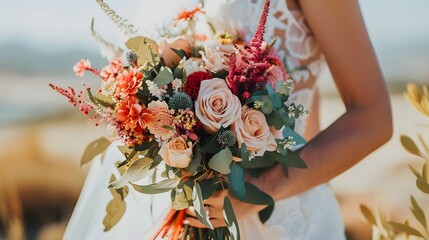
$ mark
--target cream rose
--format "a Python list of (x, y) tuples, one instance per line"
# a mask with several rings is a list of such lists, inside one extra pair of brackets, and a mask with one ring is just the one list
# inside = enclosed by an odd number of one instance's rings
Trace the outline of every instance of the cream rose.
[(184, 50), (187, 54), (190, 54), (191, 50), (191, 45), (190, 41), (183, 36), (179, 37), (173, 38), (161, 38), (157, 43), (159, 50), (160, 57), (164, 59), (166, 65), (171, 68), (172, 67), (178, 64), (181, 60), (181, 59), (172, 49)]
[(199, 51), (205, 64), (205, 68), (213, 72), (218, 72), (222, 70), (228, 71), (230, 62), (230, 55), (236, 50), (232, 44), (221, 44), (217, 41), (206, 41), (204, 45), (204, 51)]
[(234, 95), (228, 87), (224, 79), (213, 78), (213, 79), (205, 80), (201, 82), (198, 98), (195, 103), (195, 114), (201, 122), (205, 131), (210, 134), (213, 134), (219, 130), (222, 126), (227, 127), (231, 125), (234, 121), (240, 117), (241, 111), (241, 103), (237, 96)]
[(236, 134), (237, 140), (240, 148), (243, 142), (244, 144), (245, 142), (247, 150), (255, 151), (255, 156), (263, 156), (266, 151), (275, 151), (277, 146), (275, 139), (266, 121), (265, 115), (260, 111), (244, 106), (241, 112), (241, 117), (231, 125), (231, 130)]
[(188, 167), (191, 160), (192, 154), (192, 142), (187, 142), (188, 139), (186, 135), (182, 135), (167, 142), (163, 143), (160, 150), (158, 154), (159, 154), (168, 166), (179, 168), (184, 168)]

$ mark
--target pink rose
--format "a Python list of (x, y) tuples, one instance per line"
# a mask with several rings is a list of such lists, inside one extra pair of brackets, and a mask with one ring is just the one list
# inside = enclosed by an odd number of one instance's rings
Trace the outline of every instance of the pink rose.
[(222, 70), (229, 71), (230, 59), (230, 55), (236, 51), (233, 44), (222, 44), (217, 41), (207, 41), (204, 45), (204, 51), (199, 51), (205, 64), (205, 68), (213, 72), (218, 72)]
[(244, 106), (241, 113), (241, 117), (231, 125), (231, 129), (236, 135), (237, 141), (240, 148), (243, 142), (244, 144), (245, 142), (247, 150), (255, 151), (255, 156), (263, 156), (266, 151), (275, 151), (277, 147), (274, 136), (270, 131), (270, 129), (266, 121), (265, 115), (260, 111)]
[(215, 78), (213, 79), (205, 80), (201, 82), (198, 98), (195, 102), (195, 113), (197, 117), (203, 125), (203, 129), (209, 134), (213, 134), (219, 130), (222, 126), (227, 127), (231, 125), (234, 121), (240, 117), (241, 109), (241, 103), (237, 96), (234, 95), (228, 87), (224, 79)]
[(159, 154), (168, 166), (179, 168), (184, 168), (188, 167), (191, 160), (192, 154), (192, 146), (193, 148), (192, 142), (188, 141), (187, 135), (182, 135), (169, 141), (162, 144)]
[(164, 59), (166, 65), (171, 68), (172, 67), (176, 66), (181, 60), (181, 58), (171, 49), (183, 50), (189, 55), (191, 51), (191, 43), (185, 37), (181, 36), (182, 37), (170, 38), (162, 38), (156, 43), (158, 44), (160, 57)]

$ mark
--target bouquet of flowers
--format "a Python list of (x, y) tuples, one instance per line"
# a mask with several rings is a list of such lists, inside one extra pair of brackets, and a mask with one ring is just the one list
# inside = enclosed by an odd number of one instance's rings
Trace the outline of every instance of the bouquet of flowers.
[[(209, 35), (198, 34), (194, 27), (199, 15), (204, 15), (203, 6), (179, 14), (174, 25), (180, 22), (185, 26), (179, 35), (162, 37), (156, 41), (143, 36), (131, 37), (126, 43), (127, 51), (114, 47), (105, 41), (92, 29), (93, 36), (106, 48), (113, 50), (109, 64), (100, 71), (92, 66), (88, 60), (82, 60), (74, 66), (75, 73), (81, 77), (87, 70), (102, 79), (100, 89), (95, 92), (85, 86), (77, 95), (73, 88), (64, 89), (51, 84), (52, 89), (65, 96), (85, 114), (92, 114), (89, 120), (96, 121), (96, 126), (105, 121), (113, 135), (110, 139), (102, 138), (91, 143), (83, 154), (82, 163), (86, 163), (107, 148), (112, 140), (121, 139), (124, 145), (119, 147), (125, 159), (117, 165), (122, 177), (116, 179), (112, 176), (110, 187), (113, 197), (107, 208), (107, 214), (104, 220), (105, 230), (109, 230), (119, 221), (125, 210), (125, 198), (131, 186), (136, 191), (146, 194), (171, 192), (172, 209), (153, 238), (186, 239), (239, 239), (238, 223), (229, 199), (225, 197), (224, 212), (227, 228), (213, 229), (202, 200), (209, 198), (216, 190), (228, 189), (231, 194), (242, 201), (269, 206), (260, 213), (261, 221), (266, 221), (273, 209), (274, 201), (270, 196), (245, 180), (245, 173), (256, 177), (266, 168), (278, 163), (286, 167), (306, 168), (306, 164), (291, 150), (295, 145), (304, 143), (304, 139), (293, 131), (295, 120), (308, 114), (308, 110), (287, 100), (294, 82), (289, 78), (282, 60), (272, 47), (275, 42), (267, 43), (263, 39), (270, 1), (266, 0), (257, 30), (250, 42), (245, 42), (235, 33), (219, 31), (208, 21), (213, 33)], [(203, 231), (184, 225), (185, 212), (190, 206), (194, 206), (196, 217), (209, 228)], [(133, 34), (134, 30), (101, 0), (97, 0), (104, 11), (128, 34)], [(163, 169), (162, 179), (146, 186), (135, 183), (149, 176), (157, 169)]]

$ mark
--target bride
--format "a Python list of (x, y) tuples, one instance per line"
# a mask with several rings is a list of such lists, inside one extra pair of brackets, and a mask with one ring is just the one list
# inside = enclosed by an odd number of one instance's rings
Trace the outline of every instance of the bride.
[[(285, 178), (282, 166), (275, 166), (268, 170), (258, 179), (248, 179), (262, 190), (270, 194), (276, 201), (275, 209), (270, 219), (264, 225), (260, 222), (257, 214), (262, 207), (232, 200), (234, 210), (239, 220), (242, 239), (345, 239), (344, 228), (336, 199), (326, 182), (351, 167), (371, 152), (386, 142), (392, 134), (392, 124), (389, 98), (378, 62), (366, 31), (357, 0), (348, 1), (338, 0), (272, 0), (266, 31), (266, 39), (278, 38), (276, 45), (278, 51), (286, 60), (289, 72), (295, 81), (295, 89), (292, 97), (294, 102), (301, 104), (312, 111), (309, 118), (297, 122), (295, 130), (308, 140), (308, 144), (299, 150), (299, 154), (308, 165), (308, 169), (289, 169), (289, 178)], [(111, 173), (118, 175), (114, 163), (122, 158), (116, 147), (111, 147), (103, 161), (99, 160), (93, 162), (79, 200), (63, 239), (142, 239), (170, 205), (170, 197), (164, 194), (154, 196), (144, 195), (130, 191), (125, 214), (118, 224), (109, 231), (104, 232), (102, 221), (105, 214), (105, 207), (112, 197), (107, 188)], [(248, 40), (255, 31), (265, 0), (205, 0), (206, 15), (212, 19), (218, 29), (239, 29), (239, 33)], [(329, 127), (323, 131), (319, 130), (317, 78), (326, 61), (346, 107), (346, 113), (339, 118)], [(197, 4), (198, 0), (163, 0), (161, 1), (144, 1), (139, 15), (139, 22), (144, 34), (154, 36), (156, 27), (163, 27), (169, 20), (164, 16), (174, 16), (184, 8), (191, 8)], [(227, 191), (217, 193), (206, 202), (212, 223), (216, 227), (225, 226), (222, 210), (223, 199)], [(186, 220), (191, 226), (204, 227), (193, 215), (193, 211), (189, 211), (189, 216)]]

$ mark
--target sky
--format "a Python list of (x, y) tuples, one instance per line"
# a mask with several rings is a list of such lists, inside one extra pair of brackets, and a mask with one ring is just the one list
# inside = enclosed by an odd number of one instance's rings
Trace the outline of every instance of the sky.
[[(96, 28), (108, 39), (118, 41), (118, 31), (98, 7), (96, 0), (39, 0), (35, 1), (19, 0), (8, 1), (2, 0), (0, 4), (0, 44), (12, 42), (19, 42), (29, 46), (47, 51), (56, 51), (65, 49), (84, 48), (94, 48), (94, 43), (89, 34), (90, 19), (95, 16)], [(366, 21), (368, 30), (377, 49), (381, 51), (388, 51), (400, 46), (407, 45), (429, 43), (429, 0), (360, 0), (362, 11)], [(120, 1), (105, 1), (110, 5), (122, 16), (132, 21), (139, 13), (149, 16), (156, 13), (138, 11), (140, 5), (145, 3), (145, 0), (124, 0)], [(150, 1), (150, 4), (163, 4), (162, 0)]]

